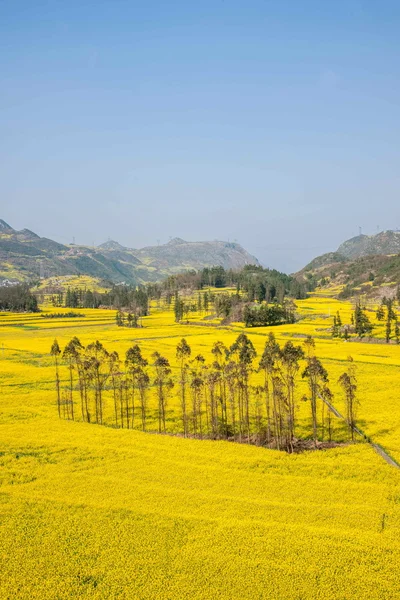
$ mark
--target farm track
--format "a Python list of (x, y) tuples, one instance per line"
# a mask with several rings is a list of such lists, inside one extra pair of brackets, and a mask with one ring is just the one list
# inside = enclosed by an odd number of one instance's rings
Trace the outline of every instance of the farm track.
[[(371, 439), (358, 428), (354, 426), (353, 430), (356, 433), (369, 443), (372, 448), (384, 459), (386, 463), (400, 470), (400, 465), (378, 444), (374, 443)], [(332, 413), (338, 418), (346, 422), (345, 418), (331, 403), (319, 395), (319, 397), (325, 404)]]

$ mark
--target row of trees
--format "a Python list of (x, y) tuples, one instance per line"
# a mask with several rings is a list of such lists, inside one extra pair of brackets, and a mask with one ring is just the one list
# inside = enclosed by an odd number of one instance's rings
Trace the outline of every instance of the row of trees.
[[(98, 340), (85, 348), (75, 336), (62, 351), (55, 340), (51, 349), (55, 367), (57, 405), (59, 417), (146, 431), (156, 430), (160, 433), (174, 433), (201, 438), (222, 439), (263, 445), (291, 452), (295, 450), (300, 429), (298, 420), (300, 400), (309, 402), (311, 426), (306, 436), (312, 438), (315, 444), (320, 440), (333, 441), (332, 412), (327, 408), (333, 397), (329, 384), (328, 373), (315, 353), (315, 343), (311, 337), (306, 339), (303, 345), (294, 345), (290, 340), (281, 348), (272, 333), (268, 337), (262, 354), (259, 358), (250, 339), (243, 332), (229, 348), (219, 341), (213, 345), (209, 363), (200, 353), (192, 357), (192, 351), (186, 340), (182, 339), (176, 347), (176, 364), (172, 367), (168, 359), (157, 351), (152, 354), (150, 362), (144, 358), (140, 347), (136, 344), (129, 348), (122, 360), (116, 351), (110, 353)], [(338, 380), (345, 392), (349, 427), (353, 432), (357, 403), (355, 395), (356, 385), (354, 364), (350, 361), (348, 370)], [(67, 367), (67, 380), (61, 379), (61, 370)], [(170, 402), (173, 387), (177, 388), (174, 402)], [(306, 381), (307, 387), (302, 386), (301, 381)]]
[(100, 292), (87, 289), (74, 288), (68, 287), (65, 293), (61, 288), (58, 292), (51, 295), (51, 301), (54, 306), (63, 306), (69, 308), (98, 308), (102, 306), (119, 309), (126, 309), (139, 316), (144, 316), (148, 314), (149, 310), (149, 302), (153, 288), (149, 286), (148, 290), (146, 286), (137, 286), (116, 285), (106, 292)]

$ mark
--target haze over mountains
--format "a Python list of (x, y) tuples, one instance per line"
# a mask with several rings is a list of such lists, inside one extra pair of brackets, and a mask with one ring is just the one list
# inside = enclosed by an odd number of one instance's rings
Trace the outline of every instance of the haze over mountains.
[(4, 221), (0, 219), (0, 279), (17, 280), (36, 280), (40, 277), (83, 274), (117, 283), (123, 282), (133, 284), (159, 280), (168, 275), (191, 269), (199, 269), (209, 266), (221, 265), (226, 269), (239, 269), (247, 264), (259, 264), (257, 258), (251, 255), (237, 243), (220, 241), (188, 242), (180, 238), (175, 238), (166, 244), (138, 249), (124, 247), (115, 241), (108, 241), (95, 248), (81, 245), (65, 245), (37, 235), (28, 229), (17, 231)]

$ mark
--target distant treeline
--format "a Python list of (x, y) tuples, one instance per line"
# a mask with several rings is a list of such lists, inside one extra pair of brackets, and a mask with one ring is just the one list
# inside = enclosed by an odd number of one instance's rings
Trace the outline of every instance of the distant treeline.
[(145, 286), (141, 286), (137, 287), (121, 285), (116, 285), (104, 293), (85, 289), (72, 288), (68, 288), (66, 292), (61, 291), (51, 296), (52, 306), (74, 308), (98, 308), (102, 306), (119, 309), (124, 307), (128, 307), (136, 314), (140, 316), (147, 316), (149, 308), (149, 295)]
[(0, 310), (18, 312), (39, 312), (37, 297), (32, 292), (27, 284), (17, 284), (19, 285), (5, 286), (0, 286)]
[[(314, 440), (315, 446), (319, 440), (333, 441), (334, 437), (333, 414), (329, 408), (333, 395), (329, 387), (328, 373), (316, 355), (314, 340), (309, 336), (301, 347), (289, 341), (280, 347), (272, 333), (268, 337), (262, 355), (258, 357), (252, 341), (242, 332), (229, 348), (220, 341), (215, 342), (211, 349), (212, 360), (208, 363), (202, 354), (192, 355), (192, 349), (184, 338), (176, 346), (174, 371), (168, 359), (157, 351), (152, 354), (150, 363), (143, 355), (140, 346), (136, 344), (127, 350), (124, 358), (120, 358), (117, 352), (110, 352), (98, 341), (84, 347), (76, 336), (62, 350), (55, 339), (51, 351), (55, 365), (56, 398), (59, 417), (118, 427), (179, 434), (198, 438), (223, 439), (260, 445), (293, 452), (297, 443), (300, 394), (310, 407), (310, 431), (304, 435)], [(348, 426), (353, 438), (357, 406), (355, 365), (350, 357), (347, 368), (339, 379), (346, 401)], [(177, 402), (169, 406), (173, 387), (177, 388)], [(302, 379), (307, 382), (307, 394), (297, 388)], [(62, 385), (61, 370), (67, 369), (66, 384)]]
[(249, 302), (256, 300), (260, 302), (265, 301), (269, 302), (275, 300), (282, 304), (285, 295), (297, 299), (301, 299), (306, 297), (308, 291), (312, 291), (313, 285), (306, 283), (301, 283), (294, 277), (273, 269), (268, 269), (254, 265), (247, 265), (238, 271), (226, 270), (220, 266), (202, 269), (201, 271), (192, 271), (168, 277), (165, 281), (160, 284), (161, 290), (173, 293), (177, 290), (186, 289), (200, 290), (209, 287), (221, 288), (226, 287), (236, 287), (237, 291), (246, 292)]

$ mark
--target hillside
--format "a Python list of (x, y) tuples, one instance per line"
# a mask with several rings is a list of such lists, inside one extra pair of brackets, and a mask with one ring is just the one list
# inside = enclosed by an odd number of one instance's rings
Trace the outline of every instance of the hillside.
[(374, 235), (360, 235), (346, 241), (339, 246), (337, 253), (348, 259), (354, 259), (372, 255), (383, 255), (396, 254), (400, 253), (400, 231), (387, 230)]
[(295, 275), (301, 281), (307, 281), (312, 284), (336, 289), (343, 297), (361, 293), (378, 298), (384, 295), (390, 296), (395, 294), (400, 283), (400, 232), (394, 231), (386, 231), (372, 236), (362, 235), (353, 238), (342, 243), (336, 252), (330, 252), (315, 258)]
[(114, 241), (109, 241), (94, 248), (81, 245), (65, 245), (41, 236), (27, 229), (17, 231), (4, 221), (0, 219), (0, 281), (38, 280), (40, 278), (82, 274), (116, 283), (136, 284), (159, 280), (166, 276), (187, 270), (219, 265), (227, 269), (238, 269), (247, 264), (259, 264), (258, 260), (243, 249), (239, 244), (219, 241), (207, 242), (187, 242), (177, 238), (166, 244), (139, 249), (127, 248)]

